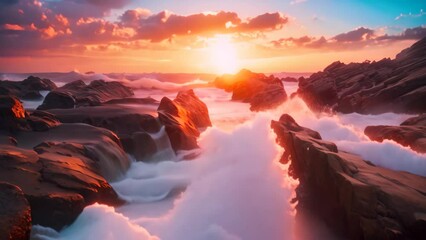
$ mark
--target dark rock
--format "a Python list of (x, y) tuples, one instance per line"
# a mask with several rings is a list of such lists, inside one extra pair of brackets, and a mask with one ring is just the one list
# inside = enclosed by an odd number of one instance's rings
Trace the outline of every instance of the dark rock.
[[(64, 226), (70, 224), (80, 214), (84, 207), (97, 202), (115, 206), (122, 203), (108, 182), (117, 180), (123, 176), (130, 164), (128, 157), (121, 147), (120, 142), (116, 135), (107, 129), (98, 128), (85, 124), (60, 124), (43, 132), (23, 131), (16, 135), (17, 145), (5, 144), (0, 146), (0, 180), (20, 187), (31, 205), (31, 212), (33, 224), (38, 224), (59, 230)], [(49, 114), (37, 111), (36, 115), (42, 117), (48, 116)]]
[(298, 79), (293, 77), (285, 77), (280, 79), (282, 80), (280, 81), (289, 82), (298, 82)]
[(285, 148), (285, 154), (290, 162), (290, 174), (299, 180), (299, 185), (296, 190), (298, 204), (298, 208), (309, 209), (312, 213), (316, 214), (332, 228), (337, 232), (350, 239), (426, 239), (426, 218), (422, 213), (426, 212), (426, 178), (405, 172), (394, 171), (375, 166), (365, 161), (358, 156), (339, 151), (333, 143), (318, 139), (316, 134), (308, 133), (304, 130), (294, 126), (294, 121), (287, 116), (278, 121), (272, 121), (272, 127), (276, 133), (279, 144)]
[(52, 114), (44, 111), (37, 110), (30, 114), (30, 115), (27, 119), (27, 121), (31, 127), (32, 131), (46, 131), (50, 129), (51, 128), (58, 126), (60, 123), (58, 119)]
[(43, 79), (36, 77), (31, 76), (26, 79), (22, 81), (0, 81), (0, 95), (12, 95), (16, 96), (21, 99), (30, 100), (37, 100), (43, 98), (39, 91), (49, 91), (53, 90), (57, 88), (53, 82), (48, 79)]
[(256, 73), (243, 69), (238, 74), (234, 75), (225, 74), (214, 81), (216, 87), (224, 89), (233, 92), (232, 100), (243, 101), (251, 104), (251, 111), (259, 111), (275, 107), (284, 102), (287, 98), (283, 85), (281, 80), (272, 76), (267, 77), (264, 74)]
[(26, 120), (27, 114), (20, 100), (13, 96), (0, 96), (0, 130), (4, 130), (8, 131), (13, 132), (20, 130), (28, 130), (29, 128), (28, 124)]
[(56, 109), (65, 109), (74, 108), (76, 102), (74, 98), (71, 94), (67, 92), (57, 91), (53, 91), (49, 93), (48, 93), (43, 102), (37, 109), (41, 110)]
[(30, 206), (21, 189), (17, 186), (2, 182), (0, 182), (0, 239), (9, 240), (25, 240), (29, 239), (31, 230), (31, 211)]
[(28, 89), (40, 91), (42, 90), (49, 91), (56, 89), (57, 87), (51, 80), (47, 79), (42, 79), (38, 77), (30, 76), (29, 77), (21, 82), (22, 85), (27, 87)]
[[(19, 186), (24, 193), (30, 204), (33, 223), (54, 228), (58, 230), (71, 223), (80, 214), (84, 207), (97, 202), (115, 206), (122, 202), (107, 181), (116, 179), (129, 167), (129, 162), (125, 154), (113, 140), (105, 135), (98, 138), (97, 142), (76, 143), (54, 142), (44, 142), (35, 147), (34, 151), (6, 145), (2, 145), (0, 149), (0, 180)], [(52, 139), (56, 134), (52, 130)]]
[(129, 152), (130, 153), (134, 155), (136, 160), (141, 161), (147, 161), (158, 151), (157, 146), (155, 141), (151, 136), (151, 135), (145, 132), (137, 132), (133, 134), (132, 133), (131, 139), (132, 147), (133, 151)]
[(381, 142), (386, 139), (394, 141), (404, 146), (407, 146), (416, 151), (420, 153), (426, 153), (426, 113), (417, 117), (411, 118), (406, 120), (399, 126), (367, 126), (364, 131), (364, 134), (368, 136), (371, 140)]
[(129, 98), (113, 99), (108, 101), (102, 104), (151, 104), (158, 105), (159, 103), (160, 102), (150, 97), (146, 97), (148, 98)]
[[(134, 95), (132, 90), (118, 82), (108, 82), (101, 80), (96, 80), (87, 85), (81, 80), (79, 80), (67, 84), (53, 91), (47, 95), (42, 105), (38, 109), (42, 110), (60, 108), (71, 108), (83, 106), (98, 106), (107, 101), (119, 98), (126, 98)], [(53, 98), (48, 96), (52, 94)]]
[(160, 131), (160, 124), (152, 114), (155, 114), (154, 109), (144, 109), (140, 107), (134, 107), (118, 106), (111, 104), (112, 105), (88, 107), (82, 107), (71, 109), (58, 109), (46, 110), (55, 116), (61, 123), (85, 123), (93, 126), (105, 128), (110, 130), (117, 134), (120, 137), (128, 137), (136, 132), (145, 131), (150, 133), (154, 133)]
[(326, 68), (321, 72), (313, 74), (308, 78), (299, 80), (299, 86), (298, 95), (314, 110), (320, 111), (327, 109), (344, 113), (356, 112), (366, 114), (377, 114), (387, 112), (422, 113), (426, 112), (426, 56), (423, 51), (426, 47), (426, 37), (399, 54), (395, 60), (385, 59), (378, 61), (346, 64), (339, 62), (333, 63)]

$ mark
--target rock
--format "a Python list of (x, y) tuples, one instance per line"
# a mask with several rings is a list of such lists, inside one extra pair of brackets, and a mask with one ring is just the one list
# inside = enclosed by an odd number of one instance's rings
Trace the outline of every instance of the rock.
[(190, 150), (198, 147), (197, 140), (200, 134), (199, 128), (204, 128), (211, 125), (211, 123), (206, 105), (194, 94), (193, 90), (189, 90), (185, 91), (180, 91), (174, 101), (166, 97), (162, 99), (158, 108), (158, 116), (159, 120), (165, 127), (166, 132), (169, 137), (171, 145), (174, 151), (183, 150)]
[(298, 82), (298, 79), (293, 77), (285, 77), (280, 79), (282, 80), (280, 81), (289, 82)]
[(147, 161), (158, 151), (157, 146), (155, 141), (151, 136), (151, 135), (145, 132), (137, 132), (133, 134), (132, 133), (131, 139), (132, 147), (132, 151), (127, 151), (130, 153), (134, 156), (136, 160), (141, 161)]
[(39, 110), (58, 109), (67, 109), (74, 108), (76, 103), (76, 101), (72, 95), (73, 94), (71, 94), (67, 92), (57, 91), (53, 91), (49, 93), (48, 93), (43, 102), (37, 109)]
[[(87, 85), (81, 80), (79, 80), (67, 84), (53, 91), (47, 95), (42, 105), (38, 109), (42, 110), (60, 108), (71, 108), (83, 106), (97, 106), (112, 99), (125, 98), (135, 95), (132, 90), (118, 82), (108, 82), (101, 80), (96, 80)], [(50, 98), (49, 95), (53, 95)]]
[(52, 114), (44, 111), (37, 110), (30, 114), (30, 115), (27, 119), (27, 121), (33, 131), (46, 131), (50, 129), (51, 128), (58, 126), (60, 123), (58, 119)]
[(59, 230), (64, 226), (72, 223), (81, 212), (85, 206), (98, 202), (115, 206), (122, 203), (108, 182), (116, 180), (121, 177), (130, 165), (130, 161), (120, 146), (118, 138), (108, 130), (81, 124), (62, 124), (45, 132), (23, 132), (19, 134), (18, 147), (7, 145), (0, 146), (0, 180), (20, 187), (31, 205), (32, 222)]
[(413, 125), (422, 126), (426, 126), (426, 114), (425, 114), (418, 115), (420, 116), (410, 118), (401, 123), (401, 126), (409, 125), (407, 126)]
[(17, 186), (2, 182), (0, 182), (0, 238), (7, 240), (25, 240), (29, 239), (31, 230), (31, 211), (30, 206), (21, 189)]
[(199, 137), (200, 133), (196, 126), (191, 120), (188, 115), (188, 111), (165, 96), (161, 101), (158, 110), (158, 117), (160, 121), (165, 127), (166, 132), (170, 140), (171, 145), (174, 151), (183, 150), (187, 150), (191, 149), (198, 148), (197, 141), (198, 136)]
[(55, 84), (55, 83), (48, 79), (42, 79), (38, 77), (30, 76), (29, 77), (21, 82), (22, 85), (32, 90), (36, 90), (41, 91), (41, 90), (50, 91), (56, 89), (57, 87)]
[[(152, 141), (139, 141), (139, 139), (133, 137), (134, 134), (139, 133), (157, 133), (160, 129), (160, 122), (152, 115), (156, 114), (155, 109), (156, 105), (151, 105), (146, 109), (140, 106), (129, 106), (110, 104), (102, 106), (86, 107), (82, 107), (71, 109), (52, 109), (47, 111), (64, 123), (85, 123), (94, 126), (108, 129), (117, 134), (121, 141), (126, 152), (135, 156), (136, 160), (141, 160), (145, 161), (148, 157), (152, 155), (151, 151), (153, 148)], [(140, 149), (140, 152), (135, 152), (135, 149)], [(148, 144), (142, 146), (138, 144)], [(146, 154), (141, 153), (146, 150)]]
[(48, 79), (43, 79), (33, 76), (29, 76), (28, 78), (22, 81), (0, 81), (0, 95), (12, 95), (16, 96), (21, 99), (30, 100), (35, 100), (43, 98), (39, 91), (49, 91), (53, 90), (57, 88), (53, 82)]
[(29, 128), (26, 118), (27, 114), (20, 100), (13, 96), (0, 96), (0, 130), (4, 130), (8, 131), (13, 132), (20, 130), (28, 130)]
[(404, 146), (410, 147), (411, 149), (420, 153), (426, 153), (426, 113), (417, 117), (411, 118), (405, 121), (399, 126), (367, 126), (364, 131), (364, 134), (370, 138), (371, 140), (381, 142), (386, 139), (394, 141)]
[(244, 69), (235, 75), (226, 74), (217, 78), (214, 82), (216, 87), (224, 89), (224, 90), (233, 92), (232, 99), (233, 100), (246, 102), (251, 104), (251, 111), (259, 111), (275, 107), (284, 102), (287, 98), (283, 85), (281, 80), (272, 76), (267, 77), (264, 74), (256, 73)]
[(197, 128), (204, 128), (212, 126), (209, 116), (207, 105), (203, 102), (197, 97), (192, 89), (184, 91), (178, 92), (177, 97), (173, 101), (188, 111), (188, 117), (190, 118)]
[(293, 129), (294, 123), (290, 117), (281, 117), (281, 121), (272, 121), (271, 127), (276, 131), (278, 143), (285, 148), (286, 161), (290, 161), (290, 173), (300, 181), (296, 191), (298, 203), (298, 208), (306, 208), (316, 214), (332, 228), (347, 238), (352, 239), (426, 239), (426, 219), (425, 215), (426, 209), (426, 178), (405, 172), (394, 171), (375, 166), (355, 155), (339, 151), (333, 143), (318, 139), (318, 135), (310, 133), (297, 127)]
[(426, 47), (426, 38), (424, 38), (399, 54), (395, 60), (385, 59), (378, 61), (346, 64), (339, 62), (332, 63), (321, 72), (313, 74), (308, 78), (299, 80), (299, 89), (297, 93), (313, 110), (320, 111), (327, 109), (334, 111), (345, 113), (350, 113), (355, 112), (365, 114), (377, 114), (387, 112), (416, 113), (422, 113), (426, 112), (426, 57), (423, 52)]
[(129, 98), (113, 99), (108, 101), (102, 104), (151, 104), (158, 105), (159, 103), (158, 101), (150, 97), (146, 97), (148, 98)]

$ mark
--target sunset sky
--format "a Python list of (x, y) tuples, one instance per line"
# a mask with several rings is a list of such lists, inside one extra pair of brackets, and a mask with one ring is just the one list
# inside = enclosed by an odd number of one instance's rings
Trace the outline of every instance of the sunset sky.
[(426, 35), (426, 0), (359, 0), (355, 1), (329, 0), (218, 0), (212, 1), (186, 0), (52, 0), (0, 0), (0, 72), (64, 72), (74, 70), (104, 72), (194, 72), (215, 73), (234, 72), (242, 67), (261, 72), (310, 72), (320, 70), (337, 59), (345, 62), (371, 60), (378, 60), (384, 57), (393, 57), (400, 51)]

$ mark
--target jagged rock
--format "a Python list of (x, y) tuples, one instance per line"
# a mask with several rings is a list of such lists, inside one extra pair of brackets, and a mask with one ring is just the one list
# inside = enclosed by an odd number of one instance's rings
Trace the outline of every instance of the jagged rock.
[[(0, 146), (0, 180), (20, 187), (31, 205), (32, 223), (54, 228), (58, 230), (72, 222), (80, 214), (84, 207), (97, 202), (115, 206), (122, 203), (108, 182), (120, 178), (131, 164), (127, 156), (120, 147), (118, 138), (108, 130), (93, 127), (88, 125), (63, 124), (44, 132), (23, 132), (19, 134), (18, 147), (7, 145)], [(30, 148), (35, 145), (34, 150)]]
[(204, 128), (212, 126), (209, 116), (208, 108), (204, 102), (203, 102), (197, 97), (192, 89), (184, 91), (178, 92), (177, 96), (173, 101), (181, 106), (188, 111), (188, 117), (190, 118), (197, 128)]
[(368, 136), (371, 140), (381, 142), (386, 139), (392, 140), (404, 146), (408, 146), (415, 151), (422, 153), (426, 153), (426, 113), (417, 117), (411, 118), (405, 121), (399, 126), (385, 126), (381, 125), (377, 126), (367, 126), (364, 131), (364, 134)]
[(26, 120), (27, 114), (20, 100), (13, 96), (0, 96), (0, 130), (4, 130), (13, 132), (20, 130), (28, 130), (29, 128), (28, 124)]
[(232, 100), (243, 101), (251, 104), (251, 111), (259, 111), (275, 107), (284, 102), (287, 98), (283, 85), (281, 80), (272, 76), (267, 77), (264, 74), (256, 73), (244, 69), (235, 75), (226, 74), (215, 79), (214, 83), (216, 87), (224, 89), (233, 92)]
[(344, 113), (356, 112), (366, 114), (377, 114), (387, 112), (422, 113), (426, 112), (426, 56), (423, 51), (426, 47), (426, 37), (409, 48), (403, 51), (393, 60), (389, 59), (385, 59), (378, 61), (346, 64), (339, 62), (333, 63), (326, 68), (321, 72), (313, 74), (308, 78), (299, 80), (299, 89), (297, 93), (312, 109), (319, 111), (327, 109)]
[(42, 99), (42, 96), (39, 91), (46, 90), (44, 91), (49, 91), (53, 90), (57, 88), (53, 82), (48, 79), (43, 79), (33, 76), (29, 76), (28, 78), (22, 81), (0, 81), (0, 95), (12, 95), (16, 96), (21, 99), (30, 100)]
[[(130, 162), (126, 154), (120, 146), (120, 142), (116, 135), (108, 130), (84, 124), (60, 124), (43, 132), (29, 131), (23, 131), (16, 135), (16, 144), (5, 144), (0, 146), (0, 181), (4, 181), (20, 187), (31, 205), (32, 223), (52, 227), (58, 230), (72, 222), (80, 214), (84, 207), (95, 202), (116, 205), (122, 202), (108, 183), (122, 177), (129, 166)], [(42, 115), (48, 113), (36, 113)]]
[(30, 115), (27, 119), (27, 121), (33, 131), (46, 131), (50, 129), (51, 128), (58, 126), (60, 123), (58, 119), (52, 114), (44, 111), (37, 110), (30, 114)]
[(205, 104), (195, 96), (194, 92), (190, 90), (179, 92), (175, 100), (171, 100), (166, 97), (162, 99), (158, 108), (158, 117), (160, 121), (165, 127), (166, 132), (169, 137), (172, 147), (175, 151), (182, 150), (190, 150), (198, 147), (197, 143), (197, 139), (200, 134), (199, 128), (204, 128), (211, 125), (210, 119), (208, 114), (208, 110)]
[(333, 143), (319, 139), (317, 134), (308, 133), (304, 130), (291, 128), (295, 121), (288, 115), (277, 121), (272, 121), (271, 125), (277, 135), (277, 142), (285, 148), (286, 161), (290, 161), (291, 176), (299, 179), (299, 185), (296, 190), (298, 203), (298, 207), (306, 208), (316, 214), (332, 228), (349, 239), (426, 239), (426, 219), (425, 215), (426, 209), (426, 178), (405, 172), (394, 171), (375, 166), (355, 155), (339, 151)]
[(134, 94), (132, 90), (118, 82), (108, 82), (101, 80), (96, 80), (87, 85), (81, 80), (79, 80), (67, 84), (49, 93), (46, 97), (42, 105), (38, 109), (42, 110), (60, 108), (71, 108), (83, 106), (97, 106), (112, 99), (121, 98), (125, 98), (133, 96)]
[(9, 240), (25, 240), (29, 239), (31, 230), (31, 213), (30, 206), (21, 189), (17, 186), (2, 182), (0, 182), (0, 239)]

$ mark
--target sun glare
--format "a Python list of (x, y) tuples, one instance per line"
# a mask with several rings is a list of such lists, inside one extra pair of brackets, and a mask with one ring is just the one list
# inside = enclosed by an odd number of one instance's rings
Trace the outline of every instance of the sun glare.
[(231, 73), (236, 73), (238, 70), (238, 64), (237, 53), (234, 44), (229, 36), (219, 36), (212, 39), (209, 45), (209, 56), (211, 60), (211, 64), (215, 70), (218, 74)]

